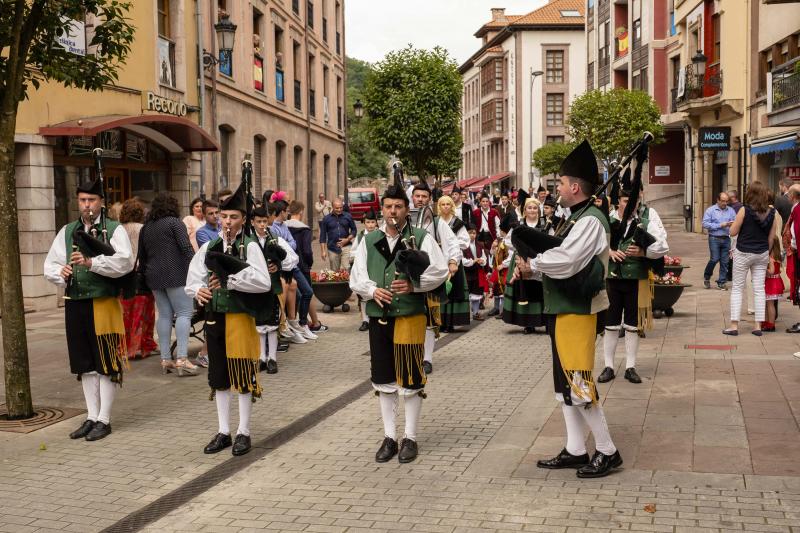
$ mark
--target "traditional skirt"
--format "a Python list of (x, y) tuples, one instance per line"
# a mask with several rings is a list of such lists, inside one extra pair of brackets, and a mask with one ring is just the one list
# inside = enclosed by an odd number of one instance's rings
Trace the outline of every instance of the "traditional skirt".
[(206, 336), (209, 360), (208, 379), (210, 388), (214, 390), (227, 390), (232, 388), (241, 394), (252, 393), (254, 398), (260, 397), (262, 390), (258, 377), (258, 367), (260, 352), (260, 341), (253, 317), (243, 313), (210, 313), (211, 317), (206, 323)]
[(470, 312), (467, 281), (465, 271), (463, 265), (459, 264), (458, 270), (453, 276), (450, 281), (452, 287), (447, 296), (447, 303), (441, 307), (442, 322), (442, 326), (447, 327), (466, 325), (470, 325)]
[(551, 338), (554, 388), (557, 397), (568, 405), (592, 403), (596, 403), (599, 399), (592, 372), (594, 366), (595, 344), (598, 328), (598, 315), (563, 314), (554, 316), (548, 315), (548, 332)]
[[(517, 280), (514, 284), (510, 282), (514, 270), (509, 268), (507, 273), (504, 296), (502, 318), (505, 323), (522, 327), (534, 327), (546, 325), (545, 317), (542, 313), (543, 309), (543, 290), (541, 282), (533, 280)], [(527, 300), (528, 304), (521, 304), (520, 301), (523, 297)], [(513, 255), (511, 265), (515, 264), (516, 254)]]
[(65, 301), (65, 322), (68, 352), (71, 372), (80, 378), (81, 374), (93, 372), (110, 377), (113, 382), (122, 384), (123, 369), (127, 356), (127, 350), (125, 344), (125, 330), (121, 306), (117, 298), (107, 297), (103, 298), (81, 300), (71, 299)]
[(426, 319), (423, 314), (409, 317), (389, 317), (385, 326), (375, 317), (370, 317), (369, 326), (369, 335), (371, 374), (371, 380), (374, 385), (392, 385), (403, 389), (416, 390), (423, 389), (426, 383), (426, 377), (423, 368), (425, 329)]
[(121, 301), (126, 335), (126, 340), (129, 358), (134, 358), (138, 355), (146, 356), (158, 347), (153, 337), (153, 331), (155, 320), (155, 311), (154, 298), (152, 294), (143, 294)]
[(478, 296), (483, 297), (486, 292), (488, 292), (488, 281), (484, 269), (479, 265), (473, 265), (473, 266), (465, 268), (465, 272), (468, 290), (469, 294), (472, 296)]

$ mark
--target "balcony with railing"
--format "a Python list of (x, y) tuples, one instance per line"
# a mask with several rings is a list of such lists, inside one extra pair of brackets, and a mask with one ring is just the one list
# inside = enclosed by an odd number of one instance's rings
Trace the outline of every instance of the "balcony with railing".
[(769, 126), (788, 126), (800, 124), (800, 56), (778, 66), (771, 71), (770, 101), (768, 107), (768, 120)]
[(718, 65), (708, 66), (704, 74), (697, 74), (694, 64), (684, 66), (676, 92), (676, 110), (685, 111), (696, 108), (703, 110), (718, 103), (723, 89), (723, 83), (722, 72)]

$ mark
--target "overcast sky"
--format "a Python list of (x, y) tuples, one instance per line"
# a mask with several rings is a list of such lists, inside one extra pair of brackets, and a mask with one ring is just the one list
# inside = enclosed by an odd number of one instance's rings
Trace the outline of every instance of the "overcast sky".
[(410, 43), (419, 48), (432, 48), (437, 45), (446, 48), (459, 65), (466, 61), (480, 47), (481, 41), (472, 35), (485, 23), (491, 20), (491, 7), (506, 7), (506, 14), (521, 15), (529, 12), (546, 3), (546, 0), (345, 0), (346, 30), (346, 51), (348, 56), (371, 62), (379, 61), (387, 52), (405, 47)]

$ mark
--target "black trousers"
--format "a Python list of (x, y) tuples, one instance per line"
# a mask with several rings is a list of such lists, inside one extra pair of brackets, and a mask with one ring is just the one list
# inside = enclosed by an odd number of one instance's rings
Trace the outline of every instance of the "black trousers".
[(606, 315), (606, 327), (611, 326), (618, 326), (623, 324), (623, 314), (624, 316), (624, 324), (630, 328), (638, 328), (638, 288), (639, 280), (621, 279), (607, 279), (607, 293), (609, 300), (609, 308)]
[[(371, 381), (375, 384), (396, 384), (407, 389), (423, 389), (426, 381), (422, 365), (423, 352), (405, 357), (395, 357), (394, 333), (395, 317), (388, 317), (386, 325), (382, 325), (377, 317), (369, 317), (369, 335), (371, 374)], [(400, 376), (400, 383), (398, 383), (398, 372)], [(399, 363), (400, 368), (396, 368)]]
[(93, 299), (67, 299), (65, 303), (65, 324), (68, 353), (71, 373), (79, 376), (84, 373), (95, 372), (101, 375), (109, 375), (114, 382), (121, 382), (122, 374), (122, 366), (117, 364), (118, 370), (113, 370), (111, 361), (106, 360), (104, 366), (95, 330), (93, 306)]

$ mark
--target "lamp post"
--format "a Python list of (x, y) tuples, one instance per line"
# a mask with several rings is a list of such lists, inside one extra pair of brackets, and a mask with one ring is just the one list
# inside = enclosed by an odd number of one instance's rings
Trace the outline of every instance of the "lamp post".
[(533, 134), (534, 129), (533, 125), (534, 121), (534, 83), (537, 77), (542, 76), (545, 72), (536, 70), (535, 72), (531, 66), (530, 91), (530, 115), (529, 119), (530, 123), (530, 157), (529, 180), (529, 187), (530, 189), (533, 185), (534, 174), (533, 165), (534, 139)]
[[(212, 40), (211, 52), (203, 50), (203, 61), (204, 69), (212, 72), (211, 81), (212, 88), (211, 101), (212, 123), (212, 135), (214, 139), (218, 140), (217, 106), (216, 108), (217, 92), (216, 84), (217, 78), (217, 70), (216, 65), (220, 63), (216, 51), (219, 47), (219, 56), (224, 57), (226, 61), (231, 62), (235, 39), (236, 25), (231, 22), (229, 16), (223, 16), (218, 23), (213, 25), (216, 35), (216, 41)], [(212, 157), (212, 197), (217, 195), (219, 181), (218, 169), (219, 167), (218, 157), (215, 153)], [(205, 197), (205, 176), (201, 182), (201, 196)]]
[(353, 106), (354, 114), (354, 115), (357, 119), (361, 119), (363, 117), (364, 111), (364, 107), (360, 99), (357, 98), (356, 101)]

